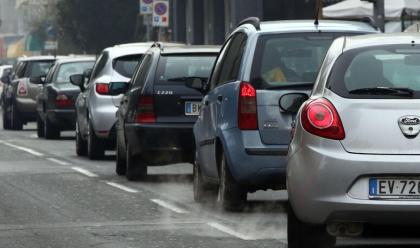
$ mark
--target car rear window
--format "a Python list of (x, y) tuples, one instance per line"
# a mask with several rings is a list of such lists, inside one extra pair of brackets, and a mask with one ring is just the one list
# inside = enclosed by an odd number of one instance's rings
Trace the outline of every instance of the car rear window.
[(83, 74), (84, 71), (92, 68), (95, 62), (93, 61), (85, 61), (81, 62), (75, 62), (62, 64), (58, 70), (54, 82), (60, 84), (70, 84), (70, 76), (77, 74)]
[(54, 61), (30, 61), (29, 64), (28, 69), (26, 73), (26, 77), (38, 77), (47, 75), (48, 71), (50, 68), (54, 63)]
[[(339, 57), (334, 65), (327, 84), (329, 89), (341, 96), (348, 98), (399, 98), (403, 97), (420, 98), (420, 48), (409, 45), (396, 45), (392, 46), (375, 46), (347, 51)], [(408, 89), (414, 94), (395, 93), (387, 92), (384, 88)], [(366, 89), (375, 89), (368, 91)]]
[(212, 69), (216, 58), (216, 54), (204, 54), (202, 55), (179, 55), (161, 56), (157, 70), (157, 74), (156, 75), (157, 79), (156, 81), (160, 84), (164, 84), (180, 82), (183, 83), (187, 77), (199, 77), (208, 79), (210, 75)]
[(257, 46), (253, 67), (252, 78), (252, 82), (257, 89), (267, 89), (303, 83), (314, 83), (321, 65), (328, 49), (335, 38), (345, 35), (356, 35), (353, 33), (318, 33), (312, 32), (310, 33), (282, 34), (270, 35), (264, 35), (260, 37)]
[(113, 69), (123, 76), (126, 77), (131, 78), (134, 73), (136, 66), (140, 61), (142, 57), (142, 54), (136, 54), (138, 55), (133, 55), (121, 57), (117, 58), (113, 60)]

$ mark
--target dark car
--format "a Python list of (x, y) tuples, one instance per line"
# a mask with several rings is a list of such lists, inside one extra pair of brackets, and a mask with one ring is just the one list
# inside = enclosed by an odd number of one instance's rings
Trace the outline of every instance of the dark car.
[(37, 57), (25, 57), (19, 58), (13, 69), (13, 73), (11, 82), (5, 85), (3, 90), (2, 97), (3, 123), (3, 128), (6, 129), (21, 130), (26, 122), (36, 121), (37, 112), (36, 109), (36, 101), (39, 91), (38, 85), (30, 83), (29, 80), (32, 77), (36, 77), (45, 76), (52, 65), (53, 65), (57, 58), (53, 56), (39, 56)]
[[(164, 47), (158, 42), (147, 52), (132, 79), (128, 90), (122, 100), (121, 106), (117, 112), (117, 150), (116, 173), (120, 175), (125, 174), (129, 180), (143, 179), (147, 174), (147, 166), (153, 166), (173, 163), (193, 161), (195, 148), (192, 129), (200, 110), (203, 86), (209, 76), (219, 49), (218, 47), (192, 46)], [(111, 92), (115, 94), (125, 91), (124, 85), (110, 84)]]
[(38, 137), (44, 137), (47, 139), (55, 139), (60, 137), (60, 132), (67, 130), (75, 130), (76, 115), (75, 110), (75, 100), (80, 92), (79, 87), (72, 85), (69, 78), (71, 75), (83, 73), (86, 70), (92, 68), (95, 62), (95, 57), (81, 57), (79, 58), (69, 58), (57, 60), (53, 66), (49, 71), (45, 79), (40, 77), (31, 78), (31, 82), (35, 84), (42, 85), (37, 100), (37, 110), (38, 114), (37, 119), (37, 131)]

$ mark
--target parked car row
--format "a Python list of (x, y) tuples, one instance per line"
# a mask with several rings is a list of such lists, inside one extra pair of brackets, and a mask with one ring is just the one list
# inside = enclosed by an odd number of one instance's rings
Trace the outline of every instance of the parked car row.
[(128, 180), (144, 180), (149, 167), (185, 162), (193, 164), (193, 188), (195, 202), (215, 201), (223, 210), (240, 211), (245, 207), (248, 193), (268, 189), (287, 189), (289, 194), (288, 225), (289, 247), (333, 247), (336, 236), (357, 236), (363, 232), (364, 224), (381, 224), (416, 223), (420, 193), (417, 135), (420, 131), (420, 118), (417, 113), (420, 78), (418, 74), (420, 65), (419, 36), (415, 34), (380, 35), (376, 29), (365, 23), (338, 21), (290, 21), (260, 22), (256, 17), (242, 21), (222, 46), (195, 46), (172, 43), (134, 43), (106, 48), (96, 60), (92, 57), (28, 58), (19, 60), (2, 96), (4, 129), (21, 129), (25, 122), (37, 120), (38, 136), (50, 139), (59, 137), (62, 130), (76, 130), (76, 154), (100, 160), (107, 150), (116, 150), (116, 174), (126, 176)]

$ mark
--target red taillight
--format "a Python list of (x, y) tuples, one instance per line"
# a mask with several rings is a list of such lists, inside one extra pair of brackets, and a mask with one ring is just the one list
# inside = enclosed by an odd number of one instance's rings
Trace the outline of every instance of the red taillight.
[(306, 104), (303, 109), (301, 115), (301, 119), (302, 125), (306, 131), (314, 135), (330, 139), (339, 140), (343, 140), (345, 137), (345, 132), (340, 118), (335, 108), (331, 102), (324, 98), (320, 98)]
[(109, 84), (103, 83), (97, 83), (96, 86), (96, 92), (101, 95), (108, 95), (109, 93)]
[(66, 96), (67, 95), (61, 94), (59, 95), (57, 95), (56, 100), (56, 106), (59, 107), (70, 107), (74, 105), (74, 101)]
[(240, 85), (240, 90), (238, 106), (238, 125), (239, 129), (244, 130), (254, 130), (258, 129), (257, 107), (256, 96), (256, 90), (251, 84), (243, 81)]
[(27, 96), (28, 94), (27, 86), (26, 82), (22, 81), (20, 81), (18, 85), (17, 92), (19, 97), (20, 96)]
[(136, 122), (139, 123), (152, 123), (156, 122), (156, 118), (154, 112), (154, 100), (152, 96), (141, 96), (138, 105), (138, 107), (136, 115)]

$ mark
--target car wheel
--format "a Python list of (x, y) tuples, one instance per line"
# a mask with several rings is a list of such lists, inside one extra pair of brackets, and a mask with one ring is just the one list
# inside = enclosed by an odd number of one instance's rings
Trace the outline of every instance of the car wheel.
[(94, 160), (98, 160), (103, 158), (105, 153), (103, 142), (100, 141), (95, 134), (92, 124), (89, 121), (89, 128), (87, 145), (88, 155), (89, 159)]
[(76, 120), (76, 154), (79, 156), (86, 156), (87, 154), (87, 146), (86, 142), (83, 138), (81, 133), (80, 132), (79, 126)]
[(217, 200), (218, 204), (222, 209), (227, 211), (238, 212), (243, 211), (247, 198), (247, 191), (240, 186), (235, 180), (231, 174), (231, 173), (225, 156), (223, 152), (221, 156), (220, 167), (220, 180)]
[(128, 180), (133, 181), (144, 179), (147, 175), (147, 166), (140, 156), (132, 156), (132, 154), (131, 149), (129, 144), (127, 144), (126, 151), (126, 177)]
[(10, 113), (7, 112), (7, 108), (5, 105), (3, 108), (3, 129), (6, 130), (10, 130), (11, 128), (11, 121), (9, 115)]
[(336, 242), (336, 238), (328, 234), (324, 225), (309, 225), (302, 222), (297, 218), (292, 208), (289, 203), (288, 212), (288, 221), (287, 225), (288, 245), (289, 248), (299, 248), (303, 247), (320, 248), (327, 248), (334, 247)]
[(196, 202), (203, 203), (212, 202), (216, 199), (217, 195), (217, 188), (215, 189), (210, 185), (205, 183), (203, 179), (203, 177), (200, 166), (197, 161), (197, 157), (194, 162), (193, 165), (193, 187), (194, 199)]
[(38, 138), (43, 138), (45, 136), (44, 129), (44, 123), (39, 115), (37, 117), (37, 134)]
[(11, 129), (16, 130), (22, 130), (23, 128), (23, 122), (21, 121), (19, 116), (18, 115), (18, 111), (17, 113), (16, 107), (13, 103), (11, 106), (11, 116), (10, 121)]
[(117, 135), (116, 150), (116, 174), (119, 175), (125, 175), (127, 166), (126, 163), (126, 153), (121, 146)]
[(60, 136), (60, 130), (52, 123), (47, 119), (49, 118), (45, 118), (44, 125), (44, 135), (46, 139), (58, 139)]

